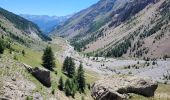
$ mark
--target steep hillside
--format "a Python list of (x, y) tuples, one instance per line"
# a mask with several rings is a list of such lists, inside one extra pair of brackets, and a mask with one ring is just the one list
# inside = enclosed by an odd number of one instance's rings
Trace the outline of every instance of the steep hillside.
[(127, 21), (123, 23), (117, 27), (109, 27), (109, 22), (108, 25), (104, 26), (102, 33), (103, 35), (94, 42), (89, 44), (86, 49), (85, 52), (91, 52), (97, 50), (100, 52), (96, 54), (103, 55), (110, 57), (122, 57), (120, 56), (128, 57), (126, 56), (133, 57), (145, 58), (148, 57), (153, 58), (168, 57), (170, 53), (169, 50), (169, 44), (168, 46), (169, 40), (169, 13), (169, 7), (170, 1), (160, 0), (160, 1), (154, 4), (152, 4), (148, 6), (139, 13)]
[(22, 14), (19, 16), (21, 16), (37, 24), (44, 33), (48, 34), (50, 32), (56, 27), (67, 20), (67, 19), (71, 17), (71, 15), (58, 17), (56, 16), (41, 15), (28, 15)]
[[(92, 23), (99, 21), (97, 18), (103, 18), (103, 21), (104, 23), (106, 19), (107, 21), (107, 16), (108, 16), (107, 14), (112, 8), (115, 2), (115, 0), (103, 0), (94, 5), (76, 14), (67, 21), (66, 22), (63, 26), (61, 26), (56, 29), (56, 33), (63, 36), (73, 37), (81, 33), (82, 34), (86, 32), (91, 30), (92, 32), (93, 30), (94, 29), (90, 29), (90, 25), (92, 25), (98, 27), (94, 24)], [(102, 22), (99, 23), (103, 24)], [(99, 27), (102, 25), (97, 26)]]
[[(38, 27), (36, 25), (29, 21), (23, 18), (5, 10), (1, 8), (0, 11), (0, 100), (30, 100), (35, 99), (33, 100), (51, 99), (58, 98), (50, 92), (57, 88), (55, 71), (51, 73), (52, 82), (54, 85), (50, 88), (45, 87), (41, 82), (40, 82), (27, 70), (26, 66), (30, 66), (30, 68), (41, 67), (42, 69), (42, 62), (41, 60), (43, 53), (44, 48), (50, 45), (55, 52), (59, 52), (60, 48), (60, 46), (56, 44), (51, 44), (47, 42), (41, 40), (48, 40), (48, 36), (47, 38), (40, 32)], [(59, 64), (56, 58), (56, 65), (58, 66)]]
[(101, 28), (108, 23), (111, 23), (107, 26), (111, 27), (115, 27), (119, 25), (123, 22), (127, 20), (133, 16), (147, 6), (148, 4), (153, 3), (154, 3), (154, 0), (111, 0), (101, 0), (96, 4), (95, 4), (88, 8), (76, 14), (67, 21), (66, 21), (64, 25), (61, 26), (56, 28), (56, 30), (52, 33), (56, 34), (70, 38), (71, 38), (72, 44), (76, 46), (77, 49), (83, 48), (85, 45), (92, 41), (94, 41), (103, 34), (100, 33), (102, 33), (99, 29)]
[(49, 38), (42, 33), (38, 27), (38, 26), (31, 22), (23, 18), (8, 11), (2, 8), (0, 8), (0, 23), (1, 33), (3, 34), (7, 33), (5, 34), (8, 35), (12, 38), (26, 37), (29, 37), (33, 39), (40, 40), (49, 40)]
[(54, 32), (55, 34), (69, 38), (69, 39), (76, 50), (81, 51), (92, 54), (96, 56), (119, 57), (123, 56), (126, 57), (133, 57), (144, 58), (148, 57), (153, 58), (168, 57), (170, 53), (169, 50), (169, 19), (169, 0), (166, 1), (164, 0), (110, 0), (101, 0), (96, 4), (76, 14), (72, 17), (63, 25), (57, 28)]

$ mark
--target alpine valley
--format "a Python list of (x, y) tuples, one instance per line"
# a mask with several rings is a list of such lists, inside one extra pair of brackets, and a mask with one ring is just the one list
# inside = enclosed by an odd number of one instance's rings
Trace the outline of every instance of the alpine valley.
[(64, 16), (35, 15), (29, 14), (20, 14), (18, 15), (3, 8), (0, 8), (0, 100), (81, 100), (170, 100), (170, 0), (98, 0), (98, 2), (85, 9), (73, 14)]

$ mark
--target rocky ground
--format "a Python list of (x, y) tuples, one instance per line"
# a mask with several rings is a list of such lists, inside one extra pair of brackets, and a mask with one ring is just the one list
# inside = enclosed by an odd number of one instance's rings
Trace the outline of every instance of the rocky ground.
[(159, 59), (155, 61), (147, 61), (135, 59), (130, 59), (130, 60), (110, 58), (96, 57), (85, 57), (84, 55), (77, 53), (79, 52), (74, 51), (74, 48), (67, 43), (69, 42), (64, 42), (68, 44), (65, 46), (65, 50), (61, 58), (65, 58), (66, 56), (70, 56), (74, 58), (77, 66), (82, 62), (84, 66), (87, 70), (93, 71), (106, 76), (115, 75), (129, 75), (140, 76), (144, 76), (149, 77), (159, 82), (165, 83), (163, 82), (170, 82), (167, 80), (165, 80), (163, 76), (167, 75), (170, 71), (170, 61), (168, 58), (167, 60)]
[[(13, 59), (11, 56), (5, 54), (0, 56), (3, 58), (0, 58), (0, 100), (47, 100), (48, 97), (48, 100), (62, 100), (59, 98), (66, 98), (64, 94), (61, 95), (60, 90), (54, 94), (51, 93), (52, 89), (53, 88), (48, 88), (43, 85), (43, 84), (39, 82), (37, 76), (36, 78), (27, 70), (26, 66), (32, 67), (28, 65)], [(42, 71), (35, 73), (41, 75)], [(60, 96), (57, 95), (59, 95), (60, 93)]]
[(26, 100), (24, 99), (28, 96), (31, 96), (33, 93), (35, 97), (35, 98), (39, 98), (39, 99), (43, 97), (38, 95), (40, 94), (35, 93), (35, 95), (33, 92), (34, 89), (35, 91), (36, 85), (34, 83), (26, 79), (25, 76), (27, 73), (26, 74), (26, 70), (23, 66), (23, 64), (13, 60), (7, 57), (3, 57), (3, 59), (0, 59), (0, 65), (1, 63), (0, 68), (1, 72), (0, 73), (0, 81), (1, 85), (0, 94), (0, 99), (4, 98), (7, 99), (15, 100), (19, 99), (22, 100)]

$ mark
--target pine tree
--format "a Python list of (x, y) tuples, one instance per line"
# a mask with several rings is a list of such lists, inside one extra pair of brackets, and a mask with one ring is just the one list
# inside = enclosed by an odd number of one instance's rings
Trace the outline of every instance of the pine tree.
[(62, 70), (63, 70), (64, 73), (66, 73), (68, 69), (69, 59), (69, 57), (67, 56), (64, 61)]
[(80, 92), (84, 92), (86, 81), (85, 83), (85, 78), (84, 74), (83, 65), (81, 63), (78, 69), (77, 76), (78, 88)]
[(0, 41), (0, 54), (3, 54), (5, 49), (5, 45), (3, 40), (1, 38)]
[(72, 83), (71, 94), (74, 99), (77, 89), (76, 87), (77, 87), (73, 81)]
[(62, 75), (59, 80), (59, 86), (58, 86), (60, 90), (63, 90), (64, 89), (64, 85), (63, 78)]
[(65, 83), (65, 92), (66, 96), (72, 96), (74, 98), (75, 95), (77, 91), (77, 86), (74, 79), (70, 80), (68, 78)]
[(69, 60), (69, 63), (67, 71), (68, 72), (68, 76), (71, 78), (73, 78), (75, 74), (75, 64), (72, 58), (70, 56)]
[(71, 94), (71, 84), (69, 79), (67, 79), (65, 83), (65, 92), (66, 96), (70, 96)]
[(74, 99), (74, 97), (77, 91), (77, 81), (75, 77), (73, 79), (72, 77), (71, 84), (71, 91), (72, 89), (71, 94)]
[(46, 68), (50, 70), (54, 70), (53, 69), (56, 65), (55, 64), (55, 60), (53, 52), (51, 47), (47, 46), (47, 47), (44, 51), (43, 58), (42, 56), (43, 64), (42, 65)]
[(22, 50), (22, 55), (25, 56), (25, 50)]
[(75, 65), (74, 60), (70, 57), (66, 57), (63, 64), (63, 71), (66, 75), (67, 74), (68, 77), (73, 78), (75, 74)]

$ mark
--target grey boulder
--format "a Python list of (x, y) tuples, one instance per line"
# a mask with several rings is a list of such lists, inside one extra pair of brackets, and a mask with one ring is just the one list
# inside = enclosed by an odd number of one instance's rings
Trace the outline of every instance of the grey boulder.
[(124, 100), (128, 99), (128, 93), (132, 93), (142, 95), (146, 97), (150, 97), (154, 96), (154, 93), (158, 86), (157, 82), (156, 82), (149, 78), (145, 77), (139, 77), (129, 76), (125, 76), (123, 77), (112, 77), (106, 78), (102, 80), (100, 80), (96, 82), (92, 85), (92, 90), (91, 94), (94, 99), (97, 100)]

